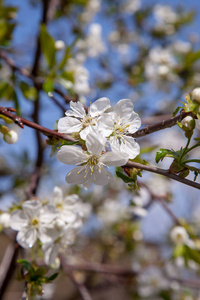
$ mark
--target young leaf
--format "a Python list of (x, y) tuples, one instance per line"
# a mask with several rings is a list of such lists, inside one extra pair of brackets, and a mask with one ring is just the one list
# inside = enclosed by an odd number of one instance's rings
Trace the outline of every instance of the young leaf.
[(46, 60), (47, 64), (50, 70), (51, 69), (54, 67), (56, 61), (55, 58), (56, 53), (55, 42), (53, 38), (50, 35), (47, 30), (45, 25), (43, 23), (41, 26), (40, 36), (40, 40), (42, 52)]
[(162, 148), (157, 151), (155, 160), (157, 164), (160, 160), (163, 160), (165, 156), (171, 157), (175, 157), (176, 155), (174, 154), (176, 153), (168, 149), (164, 149)]

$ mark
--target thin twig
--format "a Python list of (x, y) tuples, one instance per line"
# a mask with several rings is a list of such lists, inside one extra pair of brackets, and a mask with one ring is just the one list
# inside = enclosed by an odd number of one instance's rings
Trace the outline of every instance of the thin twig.
[(63, 139), (63, 140), (75, 142), (76, 140), (70, 136), (65, 134), (59, 133), (58, 132), (47, 128), (37, 124), (33, 122), (15, 115), (9, 111), (10, 110), (4, 107), (0, 107), (0, 114), (1, 114), (13, 120), (16, 124), (22, 128), (25, 127), (22, 125), (25, 125), (34, 129), (42, 133), (47, 136), (52, 137), (56, 137), (59, 139)]
[(137, 273), (131, 269), (120, 267), (109, 265), (101, 264), (90, 262), (88, 263), (86, 262), (73, 265), (69, 263), (65, 262), (65, 267), (67, 267), (71, 269), (72, 270), (86, 271), (89, 272), (100, 273), (104, 274), (120, 276), (129, 277), (135, 276)]
[(187, 185), (193, 187), (197, 189), (200, 189), (200, 184), (196, 182), (186, 179), (174, 174), (170, 173), (169, 170), (166, 170), (152, 166), (144, 165), (139, 163), (128, 161), (126, 165), (122, 166), (124, 167), (137, 168), (135, 169), (145, 170), (154, 173), (162, 175), (169, 178)]
[(131, 134), (129, 135), (135, 138), (141, 137), (155, 132), (161, 130), (175, 126), (178, 123), (176, 122), (180, 122), (187, 116), (191, 116), (196, 119), (196, 115), (192, 112), (185, 112), (182, 110), (179, 115), (164, 120), (159, 122), (152, 125), (147, 126), (139, 130), (133, 134)]
[(77, 288), (82, 299), (83, 300), (92, 300), (91, 296), (88, 291), (85, 285), (77, 281), (73, 273), (73, 271), (71, 267), (67, 264), (66, 264), (64, 259), (60, 256), (61, 262), (63, 269), (66, 273)]

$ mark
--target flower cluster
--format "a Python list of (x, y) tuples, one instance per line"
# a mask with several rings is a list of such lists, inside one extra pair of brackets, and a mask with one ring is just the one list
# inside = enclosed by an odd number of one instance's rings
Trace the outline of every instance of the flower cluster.
[[(141, 121), (138, 115), (133, 110), (133, 104), (131, 100), (127, 99), (123, 99), (118, 102), (113, 110), (112, 109), (108, 98), (103, 97), (95, 101), (89, 108), (87, 114), (82, 103), (78, 102), (70, 102), (71, 110), (66, 111), (66, 117), (61, 118), (58, 122), (58, 131), (61, 133), (76, 133), (76, 137), (80, 137), (83, 142), (83, 147), (65, 145), (61, 147), (57, 154), (58, 160), (66, 164), (72, 165), (76, 165), (76, 168), (69, 172), (66, 177), (67, 183), (82, 184), (86, 188), (91, 187), (92, 183), (99, 185), (105, 185), (112, 181), (113, 177), (111, 173), (106, 168), (112, 166), (123, 166), (129, 159), (133, 159), (139, 154), (140, 150), (139, 146), (131, 135), (140, 127)], [(112, 150), (106, 152), (106, 148)]]
[(13, 230), (18, 231), (17, 237), (16, 238), (18, 243), (25, 249), (32, 248), (38, 239), (39, 239), (42, 244), (42, 249), (44, 256), (44, 260), (47, 265), (54, 265), (60, 251), (62, 251), (74, 242), (76, 236), (78, 231), (81, 227), (83, 218), (87, 217), (90, 212), (90, 208), (81, 202), (77, 194), (75, 194), (64, 197), (62, 190), (57, 185), (54, 189), (54, 194), (52, 199), (43, 203), (38, 200), (28, 200), (23, 203), (21, 209), (16, 209), (11, 215), (10, 226)]

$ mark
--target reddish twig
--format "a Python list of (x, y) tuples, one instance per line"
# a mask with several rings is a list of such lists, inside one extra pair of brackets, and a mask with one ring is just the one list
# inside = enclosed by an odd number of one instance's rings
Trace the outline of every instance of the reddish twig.
[(144, 165), (139, 163), (128, 161), (128, 163), (122, 167), (127, 167), (134, 168), (142, 170), (145, 170), (154, 173), (162, 175), (169, 178), (187, 185), (193, 187), (197, 189), (200, 189), (200, 184), (196, 182), (189, 180), (185, 178), (183, 178), (177, 175), (170, 173), (169, 170), (166, 170), (152, 166)]
[(133, 134), (129, 134), (133, 137), (136, 138), (144, 136), (155, 132), (161, 130), (175, 126), (178, 123), (176, 122), (180, 122), (187, 116), (191, 116), (196, 119), (196, 115), (192, 112), (185, 112), (182, 110), (179, 115), (164, 120), (159, 122), (152, 125), (147, 126), (139, 130)]

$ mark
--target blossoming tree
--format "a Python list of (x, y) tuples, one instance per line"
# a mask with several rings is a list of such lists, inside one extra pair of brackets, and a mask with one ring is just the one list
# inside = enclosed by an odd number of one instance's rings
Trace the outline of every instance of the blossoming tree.
[[(158, 1), (153, 5), (145, 4), (139, 0), (114, 1), (100, 0), (75, 0), (71, 1), (49, 0), (22, 1), (18, 4), (0, 0), (0, 132), (1, 136), (0, 169), (1, 182), (0, 189), (1, 204), (0, 223), (2, 245), (0, 271), (0, 299), (7, 299), (101, 299), (200, 300), (200, 241), (199, 170), (200, 90), (200, 55), (198, 30), (194, 25), (197, 17), (192, 9), (165, 5)], [(12, 283), (18, 285), (14, 297)], [(194, 31), (188, 35), (187, 24)]]

